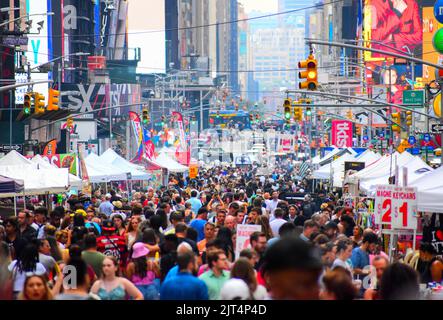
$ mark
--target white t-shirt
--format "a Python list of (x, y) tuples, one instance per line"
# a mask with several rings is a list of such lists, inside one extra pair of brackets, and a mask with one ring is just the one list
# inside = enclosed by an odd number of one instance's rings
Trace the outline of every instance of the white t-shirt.
[[(13, 291), (15, 292), (19, 292), (23, 291), (24, 285), (26, 278), (26, 272), (22, 272), (20, 271), (16, 268), (17, 260), (14, 260), (9, 264), (8, 269), (12, 274), (12, 276), (14, 280)], [(47, 273), (46, 269), (43, 264), (42, 265), (39, 261), (36, 265), (36, 269), (34, 271), (35, 274), (43, 275)]]
[(282, 225), (288, 221), (285, 220), (280, 218), (276, 218), (270, 222), (270, 226), (272, 230), (274, 237), (278, 237), (279, 235), (279, 230)]
[(280, 201), (278, 198), (275, 202), (273, 199), (270, 199), (265, 201), (266, 205), (266, 210), (270, 212), (271, 216), (273, 216), (273, 214), (277, 206)]
[(261, 285), (258, 285), (257, 288), (253, 294), (254, 300), (265, 300), (268, 294), (267, 295), (267, 291), (265, 287)]

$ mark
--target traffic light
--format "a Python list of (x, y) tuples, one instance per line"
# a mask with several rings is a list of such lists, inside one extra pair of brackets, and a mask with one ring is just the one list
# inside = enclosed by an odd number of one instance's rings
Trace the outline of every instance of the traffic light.
[(193, 126), (196, 122), (196, 117), (194, 114), (191, 118), (191, 124), (193, 124)]
[(291, 115), (291, 99), (288, 98), (284, 100), (284, 117), (286, 121), (287, 125), (288, 124), (290, 123)]
[(24, 95), (24, 103), (23, 112), (25, 115), (29, 115), (31, 113), (32, 101), (33, 92), (29, 92)]
[(356, 134), (360, 136), (361, 136), (362, 131), (361, 126), (356, 126)]
[(163, 114), (161, 117), (161, 126), (163, 127), (164, 126), (166, 121), (166, 118)]
[(312, 113), (311, 108), (312, 107), (306, 107), (306, 114), (307, 116), (311, 116)]
[(67, 123), (67, 128), (73, 128), (74, 124), (74, 121), (72, 117), (71, 117), (67, 118), (67, 120), (66, 125)]
[(49, 87), (48, 94), (48, 103), (47, 110), (50, 111), (57, 111), (59, 108), (59, 99), (60, 91), (50, 88)]
[(406, 111), (406, 124), (407, 126), (411, 126), (412, 124), (412, 111)]
[(302, 71), (298, 73), (300, 79), (306, 79), (306, 81), (302, 82), (299, 83), (299, 89), (307, 89), (312, 91), (317, 90), (318, 84), (317, 80), (318, 76), (317, 67), (317, 61), (311, 53), (308, 58), (307, 60), (299, 62), (298, 65), (299, 69), (307, 69), (304, 71)]
[[(392, 121), (400, 124), (401, 122), (401, 116), (399, 112), (396, 112), (391, 114), (392, 118)], [(401, 132), (401, 130), (400, 126), (394, 123), (392, 123), (392, 131), (395, 132)]]
[(249, 118), (251, 122), (255, 119), (254, 118), (253, 114), (249, 114)]
[(294, 107), (294, 120), (297, 121), (302, 121), (303, 119), (303, 112), (301, 107)]
[(349, 119), (353, 119), (353, 115), (352, 110), (348, 110), (346, 113), (346, 118)]
[(145, 108), (142, 111), (142, 120), (144, 124), (148, 124), (149, 122), (149, 110)]
[(41, 94), (37, 92), (35, 92), (34, 95), (34, 101), (35, 113), (38, 114), (43, 114), (45, 111), (45, 103), (44, 101), (45, 97)]
[(220, 116), (220, 111), (217, 111), (216, 116), (218, 119)]

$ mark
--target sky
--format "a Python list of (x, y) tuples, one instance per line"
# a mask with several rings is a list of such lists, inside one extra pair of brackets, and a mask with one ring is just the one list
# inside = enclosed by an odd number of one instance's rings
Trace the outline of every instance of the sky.
[(239, 2), (243, 4), (245, 8), (246, 12), (256, 11), (271, 12), (277, 12), (278, 10), (278, 0), (239, 0)]

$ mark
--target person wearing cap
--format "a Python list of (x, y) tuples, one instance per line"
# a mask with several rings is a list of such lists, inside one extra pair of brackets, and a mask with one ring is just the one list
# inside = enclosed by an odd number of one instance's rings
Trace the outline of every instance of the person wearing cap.
[(204, 281), (208, 288), (209, 300), (220, 300), (220, 292), (225, 282), (229, 280), (230, 276), (230, 272), (225, 270), (228, 268), (228, 258), (223, 250), (217, 250), (213, 252), (210, 252), (207, 256), (208, 265), (211, 270), (205, 272), (198, 278)]
[(107, 256), (112, 256), (116, 257), (119, 262), (121, 267), (125, 267), (128, 253), (125, 238), (119, 235), (115, 234), (116, 229), (112, 220), (107, 220), (103, 221), (102, 226), (102, 234), (97, 239), (97, 250)]
[(142, 242), (139, 242), (134, 244), (132, 249), (133, 251), (131, 258), (131, 260), (128, 264), (126, 270), (126, 276), (142, 293), (145, 300), (159, 300), (159, 293), (157, 288), (154, 282), (156, 278), (159, 278), (160, 272), (158, 262), (148, 260), (147, 258), (150, 251)]
[(99, 207), (99, 211), (106, 214), (108, 217), (113, 213), (114, 207), (111, 203), (110, 201), (112, 196), (109, 193), (105, 195), (105, 200), (101, 203)]
[(320, 253), (311, 244), (294, 237), (287, 237), (277, 241), (266, 251), (263, 260), (264, 260), (261, 271), (269, 291), (268, 299), (273, 300), (318, 300), (320, 290), (318, 280), (322, 270), (322, 265)]

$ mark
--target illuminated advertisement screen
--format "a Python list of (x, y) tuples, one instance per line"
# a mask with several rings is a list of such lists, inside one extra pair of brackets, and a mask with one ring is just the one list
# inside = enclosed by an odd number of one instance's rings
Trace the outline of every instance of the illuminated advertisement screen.
[[(423, 1), (411, 0), (365, 0), (363, 26), (363, 37), (365, 46), (371, 48), (382, 50), (387, 53), (391, 52), (408, 54), (420, 58), (422, 57), (424, 45), (423, 20)], [(384, 86), (388, 89), (386, 98), (389, 103), (402, 104), (403, 91), (406, 89), (411, 89), (418, 78), (422, 76), (422, 66), (416, 64), (413, 71), (411, 62), (400, 59), (387, 56), (383, 54), (368, 52), (364, 52), (364, 58), (366, 66), (371, 69), (367, 71), (367, 79), (370, 86)]]

